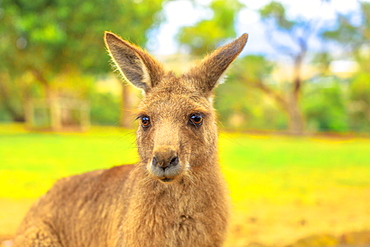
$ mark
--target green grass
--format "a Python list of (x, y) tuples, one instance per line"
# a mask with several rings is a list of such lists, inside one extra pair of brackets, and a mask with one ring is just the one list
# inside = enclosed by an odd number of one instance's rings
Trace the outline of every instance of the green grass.
[(136, 161), (135, 135), (134, 131), (126, 131), (108, 127), (104, 128), (93, 128), (92, 132), (87, 134), (69, 134), (39, 133), (25, 132), (20, 125), (18, 133), (14, 125), (0, 125), (0, 197), (22, 198), (27, 197), (37, 197), (44, 193), (58, 178), (91, 170), (105, 168), (124, 163), (132, 163)]
[(234, 201), (248, 200), (262, 197), (269, 200), (285, 202), (299, 199), (308, 203), (316, 201), (313, 195), (317, 190), (323, 190), (335, 187), (347, 187), (370, 188), (370, 139), (341, 139), (282, 137), (256, 136), (237, 134), (228, 134), (222, 133), (220, 140), (220, 154), (222, 163), (231, 188)]

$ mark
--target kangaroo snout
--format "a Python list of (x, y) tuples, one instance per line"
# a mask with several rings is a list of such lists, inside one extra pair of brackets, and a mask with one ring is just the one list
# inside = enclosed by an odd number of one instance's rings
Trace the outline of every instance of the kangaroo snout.
[(152, 162), (152, 165), (154, 166), (161, 167), (164, 171), (167, 167), (168, 168), (172, 166), (175, 166), (179, 164), (179, 158), (176, 156), (165, 156), (161, 154), (160, 155), (156, 154), (158, 155), (154, 155)]
[(150, 166), (150, 172), (164, 182), (169, 182), (171, 181), (180, 174), (182, 170), (180, 164), (179, 158), (176, 151), (168, 147), (162, 147), (157, 149), (154, 153)]

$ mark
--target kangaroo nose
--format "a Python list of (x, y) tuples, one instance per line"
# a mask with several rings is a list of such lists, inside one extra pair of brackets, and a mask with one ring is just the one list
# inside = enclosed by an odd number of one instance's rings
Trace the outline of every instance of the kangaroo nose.
[(179, 161), (178, 157), (174, 151), (172, 150), (168, 150), (164, 151), (160, 151), (156, 152), (153, 158), (152, 163), (153, 166), (162, 168), (163, 169), (167, 169), (165, 168), (172, 167), (178, 165)]

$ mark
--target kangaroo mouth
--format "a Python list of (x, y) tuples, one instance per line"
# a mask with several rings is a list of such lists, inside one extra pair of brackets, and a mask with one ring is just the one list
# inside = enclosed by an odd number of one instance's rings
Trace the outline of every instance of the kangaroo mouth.
[(180, 166), (163, 168), (161, 167), (156, 167), (151, 165), (148, 170), (149, 170), (149, 172), (162, 182), (168, 183), (166, 182), (171, 182), (177, 178), (182, 173), (182, 169)]
[(174, 178), (170, 178), (164, 177), (165, 178), (161, 178), (159, 179), (163, 182), (171, 182), (175, 179)]

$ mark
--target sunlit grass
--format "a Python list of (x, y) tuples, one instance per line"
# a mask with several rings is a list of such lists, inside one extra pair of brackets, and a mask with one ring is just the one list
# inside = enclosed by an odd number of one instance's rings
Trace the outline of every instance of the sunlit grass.
[[(258, 136), (221, 132), (219, 142), (220, 162), (231, 192), (234, 213), (228, 246), (244, 246), (251, 240), (273, 244), (279, 242), (283, 243), (319, 231), (337, 233), (345, 231), (369, 228), (370, 202), (370, 139), (301, 138), (278, 136)], [(23, 201), (27, 198), (34, 199), (46, 192), (58, 178), (96, 169), (108, 168), (116, 165), (137, 162), (137, 154), (135, 140), (135, 131), (109, 127), (93, 127), (88, 133), (38, 133), (25, 130), (22, 125), (0, 124), (0, 204), (0, 208), (7, 208), (6, 204), (15, 205), (17, 200)], [(0, 234), (12, 233), (21, 217), (6, 219), (7, 212), (1, 212)], [(24, 214), (30, 204), (26, 203), (20, 215)]]
[[(103, 132), (101, 127), (97, 127), (92, 129), (91, 133), (83, 133), (79, 134), (73, 133), (34, 133), (21, 131), (17, 134), (13, 125), (1, 125), (0, 128), (0, 182), (1, 186), (0, 197), (22, 198), (25, 197), (37, 197), (44, 193), (58, 178), (91, 170), (107, 168), (115, 165), (119, 165), (125, 163), (133, 163), (137, 160), (136, 156), (135, 137), (134, 131), (121, 130), (120, 129), (107, 127)], [(9, 128), (8, 134), (4, 131)]]
[(310, 192), (316, 189), (322, 189), (332, 186), (352, 186), (360, 188), (370, 187), (370, 180), (368, 174), (370, 174), (370, 140), (364, 139), (353, 139), (349, 140), (337, 139), (281, 137), (256, 136), (222, 133), (220, 140), (220, 154), (223, 167), (233, 194), (233, 199), (237, 201), (253, 197), (264, 197), (270, 200), (286, 202), (289, 198), (296, 200), (297, 196), (302, 200), (310, 201)]

